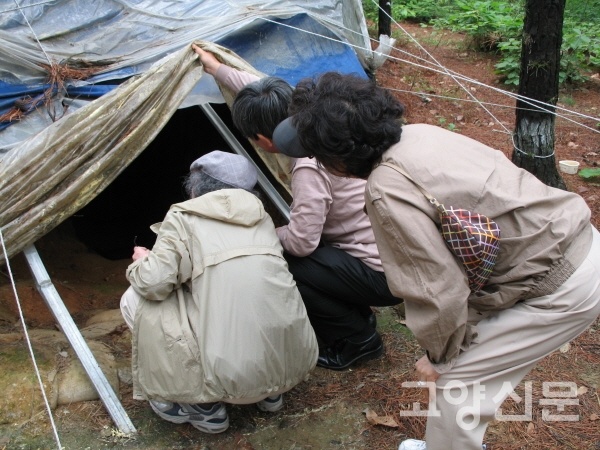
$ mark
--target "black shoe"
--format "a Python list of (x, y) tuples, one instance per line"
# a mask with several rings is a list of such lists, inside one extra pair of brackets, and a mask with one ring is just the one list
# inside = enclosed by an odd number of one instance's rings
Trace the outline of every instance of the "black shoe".
[(333, 370), (343, 370), (358, 362), (373, 359), (379, 356), (383, 353), (383, 343), (379, 334), (375, 331), (370, 337), (361, 342), (352, 342), (347, 338), (339, 341), (333, 345), (320, 350), (318, 359), (317, 366)]
[(374, 330), (376, 329), (377, 325), (377, 321), (375, 313), (372, 313), (366, 317), (365, 318), (369, 327), (370, 327)]

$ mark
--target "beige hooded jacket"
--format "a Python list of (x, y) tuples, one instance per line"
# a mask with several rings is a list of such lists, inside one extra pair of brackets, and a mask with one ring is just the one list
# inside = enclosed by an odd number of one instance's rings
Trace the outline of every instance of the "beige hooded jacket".
[(282, 256), (282, 250), (271, 219), (256, 196), (238, 188), (217, 191), (172, 206), (159, 227), (157, 241), (149, 255), (132, 263), (127, 270), (127, 277), (135, 291), (144, 297), (135, 314), (132, 363), (135, 387), (148, 398), (190, 403), (199, 403), (223, 400), (238, 403), (285, 391), (302, 381), (315, 366), (318, 353), (317, 343), (298, 290)]

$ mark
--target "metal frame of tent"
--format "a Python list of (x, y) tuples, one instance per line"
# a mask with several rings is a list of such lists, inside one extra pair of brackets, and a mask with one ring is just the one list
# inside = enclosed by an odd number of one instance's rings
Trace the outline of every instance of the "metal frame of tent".
[[(128, 434), (135, 433), (136, 429), (132, 423), (114, 391), (90, 350), (82, 335), (65, 306), (58, 292), (54, 286), (38, 252), (34, 244), (30, 243), (27, 245), (22, 245), (18, 248), (23, 251), (28, 264), (35, 281), (37, 289), (48, 306), (83, 366), (86, 372), (118, 429), (123, 433)], [(223, 37), (220, 41), (224, 47), (236, 49), (238, 45), (242, 45), (251, 40), (254, 34), (265, 35), (267, 28), (273, 29), (273, 27), (278, 28), (279, 24), (270, 19), (265, 20), (256, 27), (251, 21), (256, 19), (255, 15), (249, 15), (245, 9), (245, 5), (254, 2), (245, 1), (235, 6), (236, 10), (235, 15), (243, 18), (245, 25), (233, 25), (241, 27), (238, 34), (227, 35), (231, 30), (232, 26), (229, 24), (225, 27), (218, 27), (210, 23), (208, 28), (210, 33), (217, 33), (213, 35), (208, 35), (212, 38)], [(138, 60), (136, 66), (137, 70), (144, 73), (143, 78), (146, 72), (150, 72), (156, 63), (148, 69), (148, 61), (153, 62), (165, 54), (170, 54), (175, 48), (184, 46), (188, 42), (192, 40), (187, 22), (192, 22), (196, 19), (190, 16), (185, 18), (182, 22), (181, 33), (177, 35), (177, 39), (165, 41), (160, 48), (153, 45), (148, 46), (134, 39), (124, 41), (128, 45), (137, 45), (142, 46), (138, 49), (126, 49), (127, 54), (135, 55)], [(48, 219), (46, 213), (51, 216), (51, 210), (57, 208), (65, 208), (66, 212), (64, 215), (71, 214), (90, 200), (89, 196), (84, 198), (79, 196), (74, 199), (63, 199), (60, 204), (54, 200), (52, 196), (57, 195), (52, 191), (47, 191), (50, 193), (44, 195), (51, 196), (52, 203), (47, 207), (39, 204), (48, 201), (46, 197), (40, 195), (35, 203), (35, 208), (39, 208), (35, 214), (39, 214), (33, 218), (29, 217), (26, 226), (33, 227), (31, 223), (36, 222), (36, 233), (39, 233), (38, 229), (43, 229), (47, 231), (57, 225), (63, 219)], [(340, 13), (329, 7), (329, 2), (324, 0), (316, 2), (306, 2), (306, 6), (301, 6), (302, 2), (298, 2), (294, 5), (285, 5), (290, 8), (288, 13), (284, 13), (284, 18), (278, 20), (292, 29), (302, 24), (304, 19), (301, 17), (306, 15), (306, 10), (312, 11), (315, 15), (321, 18), (310, 27), (322, 27), (326, 23), (333, 23), (337, 20), (343, 22), (336, 16)], [(45, 62), (46, 52), (39, 53), (37, 48), (28, 41), (22, 39), (18, 32), (14, 32), (9, 29), (9, 33), (3, 30), (1, 32), (5, 38), (7, 49), (6, 55), (11, 55), (13, 51), (18, 57), (15, 61), (20, 61), (31, 58), (24, 67), (29, 68), (36, 65), (42, 66)], [(245, 149), (216, 113), (207, 101), (192, 103), (198, 105), (227, 143), (232, 150), (237, 153), (247, 157), (252, 161)], [(349, 41), (357, 43), (359, 48), (366, 46), (364, 42), (361, 41), (366, 33), (366, 28), (362, 14), (362, 8), (358, 0), (348, 0), (347, 4), (354, 5), (344, 10), (344, 24), (347, 20), (362, 29), (362, 33), (358, 33), (354, 35), (350, 33), (346, 37)], [(284, 218), (289, 220), (289, 214), (290, 210), (289, 206), (266, 176), (257, 165), (259, 176), (258, 181), (259, 185), (276, 208), (281, 213)], [(86, 173), (95, 170), (99, 173), (103, 170), (110, 172), (112, 178), (108, 177), (108, 181), (96, 181), (102, 177), (97, 174), (91, 179), (95, 184), (97, 190), (102, 190), (116, 175), (113, 173), (118, 173), (119, 169), (116, 164), (110, 165), (102, 159), (105, 155), (98, 156), (90, 150), (90, 154), (94, 159), (98, 158), (96, 163), (93, 164), (86, 169)], [(254, 54), (254, 60), (249, 60), (249, 64), (267, 64), (259, 69), (264, 71), (263, 72), (282, 76), (292, 83), (297, 80), (286, 77), (284, 73), (272, 73), (273, 70), (289, 70), (291, 66), (282, 67), (280, 68), (276, 66), (277, 62), (272, 59), (273, 53), (269, 46), (263, 54)], [(310, 63), (315, 65), (306, 70), (316, 71), (316, 67), (323, 66), (330, 63), (327, 51), (333, 51), (334, 44), (333, 41), (323, 40), (322, 55), (314, 55), (316, 54), (304, 55), (304, 64)], [(168, 103), (161, 117), (153, 122), (156, 128), (160, 128), (183, 100), (183, 98), (176, 97), (164, 103)], [(13, 233), (15, 237), (13, 241), (18, 240), (24, 242), (28, 239), (31, 243), (31, 238), (23, 237), (19, 229), (25, 222), (15, 225), (18, 220), (18, 215), (13, 215), (8, 222), (4, 224), (5, 228), (9, 234)], [(190, 69), (182, 77), (184, 87), (176, 87), (183, 92), (188, 86), (190, 90), (200, 76), (191, 73), (198, 69)], [(377, 50), (369, 54), (368, 52), (356, 55), (364, 67), (370, 67), (370, 69), (374, 69), (371, 59), (378, 55)], [(45, 143), (38, 142), (33, 144), (40, 146), (29, 149), (25, 149), (25, 155), (22, 159), (28, 160), (38, 156), (35, 153), (42, 149), (47, 150)], [(87, 5), (85, 1), (80, 4), (80, 0), (64, 0), (64, 5), (58, 4), (57, 13), (61, 11), (61, 8), (68, 4), (77, 9), (82, 8), (79, 12), (87, 10)], [(101, 93), (101, 97), (93, 103), (99, 103), (105, 110), (110, 112), (110, 104), (107, 99), (113, 93), (107, 91)], [(61, 40), (61, 34), (56, 34), (56, 30), (50, 29), (45, 31), (45, 45), (51, 44), (55, 33), (57, 38), (55, 42), (60, 44)], [(31, 175), (30, 180), (30, 184), (36, 184), (38, 174), (30, 171), (31, 167), (27, 165), (29, 163), (23, 163), (18, 169), (26, 172)], [(130, 130), (127, 129), (115, 135), (114, 142), (120, 144), (130, 137)], [(122, 165), (130, 163), (133, 158), (139, 153), (120, 156), (118, 164)], [(47, 141), (56, 140), (56, 136), (60, 135), (60, 132), (55, 133), (51, 130), (44, 130), (48, 131), (40, 141), (47, 140)], [(121, 64), (118, 77), (124, 78), (136, 74), (128, 73), (126, 64)], [(50, 13), (55, 13), (52, 9), (44, 10), (47, 7), (43, 3), (29, 5), (30, 8), (42, 8), (39, 12)], [(143, 98), (137, 103), (130, 107), (132, 111), (147, 108)], [(22, 86), (32, 82), (36, 77), (39, 78), (39, 74), (34, 71), (35, 75), (33, 78), (29, 79), (27, 74), (22, 80)], [(176, 62), (190, 65), (190, 56), (183, 56)], [(68, 181), (73, 183), (74, 189), (82, 189), (80, 181), (71, 179)], [(151, 141), (155, 134), (149, 137), (151, 132), (145, 131), (146, 134), (139, 139), (145, 139), (145, 142)], [(3, 189), (8, 189), (12, 185), (4, 179), (4, 186), (0, 182), (0, 193)], [(100, 83), (111, 79), (106, 74), (96, 77)], [(242, 61), (241, 69), (252, 70), (258, 73), (254, 67), (248, 64), (244, 66)], [(69, 115), (59, 121), (68, 123), (62, 126), (69, 130)], [(23, 208), (13, 203), (9, 203), (10, 209), (19, 210)], [(264, 155), (261, 155), (269, 170), (273, 171), (273, 165), (266, 161)], [(125, 142), (123, 153), (126, 153), (132, 145)], [(9, 22), (13, 24), (18, 22), (15, 17), (8, 22), (0, 23), (0, 25), (5, 25)], [(7, 260), (12, 252), (10, 248), (3, 256)], [(281, 39), (280, 35), (269, 44), (277, 46), (277, 39)], [(4, 161), (11, 160), (10, 153), (4, 155)], [(274, 9), (272, 14), (281, 13), (283, 9)], [(22, 58), (21, 53), (24, 47), (27, 58)], [(97, 7), (100, 9), (105, 6), (103, 2), (99, 2)], [(313, 28), (312, 34), (319, 32), (320, 28)], [(102, 54), (105, 59), (107, 58), (101, 50), (93, 54)], [(217, 19), (222, 18), (223, 14), (214, 14)], [(2, 145), (2, 149), (11, 148), (12, 144), (7, 146)], [(285, 45), (293, 45), (293, 38)], [(14, 62), (8, 64), (17, 67), (18, 63)], [(231, 98), (228, 99), (223, 91), (222, 93), (225, 99), (231, 101)], [(79, 46), (79, 41), (68, 45), (74, 45)], [(136, 83), (133, 76), (130, 85)], [(95, 136), (88, 136), (88, 139), (94, 140)], [(263, 40), (261, 45), (267, 45), (266, 40)], [(121, 119), (113, 117), (111, 120), (116, 121)], [(226, 7), (224, 3), (217, 8)], [(75, 30), (77, 30), (77, 24), (73, 24)], [(99, 113), (93, 120), (98, 120)], [(80, 86), (84, 90), (88, 88), (85, 86)], [(81, 124), (81, 120), (73, 123)], [(47, 221), (40, 225), (41, 220)], [(155, 15), (152, 20), (160, 16)], [(166, 77), (167, 80), (175, 77)], [(143, 23), (143, 21), (138, 21), (135, 23)], [(333, 12), (333, 17), (328, 16)], [(172, 56), (164, 57), (165, 60)], [(56, 147), (55, 153), (60, 148)], [(264, 14), (269, 11), (263, 11), (262, 14)], [(38, 45), (42, 45), (38, 39)], [(56, 53), (61, 54), (60, 49)], [(199, 9), (198, 14), (202, 16)], [(72, 18), (65, 18), (70, 21)], [(165, 45), (171, 46), (168, 49)], [(236, 11), (238, 7), (241, 11)], [(259, 7), (255, 9), (259, 12)], [(26, 24), (30, 26), (28, 20)], [(163, 87), (158, 87), (157, 91)], [(103, 128), (99, 124), (98, 128)], [(0, 164), (0, 169), (2, 169), (2, 164)], [(70, 204), (75, 202), (75, 206)], [(361, 34), (364, 36), (356, 37)], [(65, 14), (59, 14), (61, 17)], [(144, 54), (147, 54), (144, 60)], [(61, 125), (57, 123), (52, 125)], [(68, 28), (69, 24), (64, 27)], [(107, 17), (111, 15), (107, 13)], [(33, 205), (30, 209), (34, 209)], [(199, 5), (203, 2), (198, 2)], [(248, 10), (255, 10), (251, 8)], [(16, 27), (15, 30), (19, 31)], [(185, 95), (190, 91), (188, 90)], [(177, 52), (183, 54), (183, 52)], [(106, 97), (106, 103), (104, 97)]]
[[(38, 252), (33, 244), (24, 249), (23, 252), (36, 283), (36, 287), (53, 314), (59, 325), (82, 364), (86, 372), (114, 422), (121, 432), (128, 434), (136, 433), (136, 429), (126, 413), (113, 389), (86, 343), (82, 335), (65, 306), (58, 292), (54, 286)], [(209, 104), (198, 105), (207, 116), (233, 151), (252, 160), (242, 145), (228, 128)], [(290, 207), (257, 165), (258, 175), (258, 184), (285, 219), (289, 220)]]

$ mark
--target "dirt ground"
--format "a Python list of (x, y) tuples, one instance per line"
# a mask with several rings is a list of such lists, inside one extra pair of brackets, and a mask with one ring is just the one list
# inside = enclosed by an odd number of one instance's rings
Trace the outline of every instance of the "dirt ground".
[[(413, 364), (422, 352), (404, 325), (399, 311), (393, 308), (379, 308), (377, 312), (379, 328), (386, 346), (385, 356), (344, 372), (335, 372), (317, 368), (308, 380), (287, 394), (284, 410), (275, 414), (260, 413), (249, 406), (230, 407), (231, 429), (221, 436), (204, 436), (188, 425), (167, 424), (156, 417), (145, 403), (131, 400), (131, 386), (123, 383), (120, 390), (123, 405), (139, 433), (133, 437), (121, 436), (100, 401), (81, 402), (57, 407), (54, 414), (62, 444), (67, 449), (121, 448), (174, 449), (396, 449), (400, 441), (407, 437), (423, 438), (425, 418), (402, 415), (417, 401), (426, 409), (427, 399), (425, 391), (400, 387), (403, 382), (413, 381)], [(600, 449), (600, 322), (594, 326), (569, 345), (545, 358), (527, 378), (518, 393), (526, 401), (518, 403), (513, 396), (503, 404), (504, 415), (522, 415), (531, 407), (531, 416), (523, 420), (496, 421), (491, 424), (485, 439), (489, 450)], [(389, 59), (377, 73), (377, 83), (395, 90), (407, 107), (406, 119), (412, 123), (428, 123), (451, 128), (505, 152), (510, 158), (511, 144), (503, 126), (510, 131), (514, 124), (514, 109), (495, 105), (513, 106), (515, 102), (502, 93), (477, 85), (468, 85), (468, 89), (487, 106), (501, 125), (476, 103), (444, 99), (436, 96), (466, 97), (450, 78)], [(36, 244), (57, 289), (76, 322), (82, 323), (95, 311), (118, 308), (119, 297), (127, 286), (124, 273), (130, 260), (108, 260), (99, 256), (76, 239), (67, 221)], [(493, 69), (494, 57), (473, 52), (463, 36), (403, 23), (404, 28), (432, 53), (439, 62), (454, 71), (488, 85), (504, 89)], [(581, 162), (580, 168), (597, 167), (600, 162), (600, 134), (558, 117), (556, 124), (556, 160), (569, 159)], [(0, 449), (57, 448), (46, 416), (39, 414), (27, 421), (15, 424), (0, 424)], [(54, 320), (33, 286), (24, 258), (20, 254), (10, 261), (26, 323), (31, 328), (55, 328)], [(597, 118), (600, 114), (600, 80), (596, 74), (590, 83), (561, 91), (560, 106)], [(14, 320), (17, 310), (6, 267), (0, 269), (0, 326), (4, 332), (21, 330), (21, 325)], [(568, 189), (581, 195), (591, 208), (594, 225), (600, 226), (600, 186), (583, 181), (576, 175), (563, 175)], [(561, 412), (543, 400), (555, 398), (546, 389), (548, 380), (572, 383), (578, 396)], [(122, 327), (104, 340), (121, 357), (128, 358), (128, 332)], [(396, 48), (413, 54), (418, 51), (408, 38), (399, 38)], [(548, 414), (576, 416), (576, 421), (548, 420)], [(597, 131), (599, 120), (576, 119)], [(408, 59), (404, 54), (394, 51), (392, 57)], [(414, 95), (404, 91), (422, 92), (426, 95)]]

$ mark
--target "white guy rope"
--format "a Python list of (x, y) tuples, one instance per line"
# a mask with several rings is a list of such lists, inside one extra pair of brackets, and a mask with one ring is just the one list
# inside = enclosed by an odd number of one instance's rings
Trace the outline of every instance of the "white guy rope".
[(52, 65), (52, 62), (49, 56), (46, 52), (39, 39), (32, 27), (24, 12), (22, 7), (18, 4), (17, 0), (14, 0), (16, 7), (21, 13), (33, 35), (40, 48), (44, 54), (50, 65)]
[[(441, 74), (451, 74), (462, 80), (487, 88), (512, 98), (521, 100), (535, 107), (534, 111), (542, 110), (560, 117), (560, 114), (557, 114), (552, 111), (541, 108), (537, 105), (544, 105), (556, 109), (566, 111), (570, 115), (577, 116), (591, 120), (600, 121), (600, 117), (591, 116), (556, 105), (543, 102), (536, 100), (535, 104), (527, 102), (529, 99), (528, 97), (488, 85), (477, 80), (463, 75), (436, 62), (435, 64), (426, 59), (399, 48), (394, 48), (395, 51), (413, 58), (431, 66), (426, 66), (407, 60), (391, 56), (388, 58), (401, 62)], [(395, 22), (409, 38), (415, 42), (419, 47), (423, 47), (413, 37), (396, 22)], [(360, 33), (346, 27), (340, 26), (344, 30), (354, 34), (361, 35)], [(578, 122), (573, 122), (576, 124), (600, 133), (600, 131)], [(366, 50), (366, 49), (355, 45), (349, 44), (336, 40), (336, 42)], [(288, 26), (307, 33), (316, 34), (284, 24), (279, 25)], [(372, 42), (379, 43), (375, 38), (369, 38)], [(457, 98), (457, 100), (464, 101), (469, 101), (471, 100)], [(442, 70), (434, 69), (439, 66)], [(326, 39), (328, 37), (320, 36)], [(517, 109), (515, 106), (510, 107)]]
[[(479, 81), (459, 74), (449, 69), (439, 70), (432, 67), (416, 63), (412, 61), (390, 56), (388, 58), (397, 61), (445, 75), (451, 72), (454, 77), (497, 92), (512, 98), (520, 100), (529, 105), (534, 107), (536, 111), (543, 111), (549, 113), (578, 125), (596, 133), (600, 133), (600, 131), (575, 120), (569, 118), (567, 115), (576, 116), (597, 121), (600, 121), (599, 117), (590, 116), (565, 108), (559, 106), (537, 101), (534, 103), (527, 97), (486, 84)], [(292, 29), (346, 45), (358, 49), (369, 51), (371, 50), (361, 46), (336, 39), (286, 24), (281, 23), (271, 19), (260, 17), (262, 20), (273, 23), (277, 25), (287, 27)], [(422, 58), (404, 51), (395, 48), (397, 51), (405, 53), (415, 58), (426, 62), (432, 64)], [(561, 114), (555, 111), (560, 110), (568, 112), (568, 115)], [(552, 109), (545, 109), (538, 105), (545, 105)], [(355, 31), (345, 28), (349, 32), (356, 33)], [(456, 98), (459, 101), (467, 101), (469, 100)], [(513, 105), (511, 108), (516, 109)], [(513, 134), (509, 131), (508, 134)], [(376, 40), (370, 39), (376, 42)], [(394, 90), (389, 88), (386, 89)]]
[(438, 67), (442, 68), (444, 72), (454, 80), (470, 97), (478, 103), (480, 107), (486, 111), (508, 134), (512, 133), (508, 129), (490, 110), (486, 108), (484, 104), (479, 101), (473, 94), (470, 90), (459, 81), (457, 76), (453, 75), (446, 67), (439, 63), (435, 57), (428, 51), (389, 14), (386, 11), (379, 7), (378, 3), (373, 0), (371, 0), (379, 9), (382, 12), (391, 19), (396, 26), (400, 29), (427, 55), (435, 62)]
[(37, 3), (31, 4), (23, 6), (18, 5), (14, 8), (11, 8), (0, 11), (0, 14), (8, 12), (12, 12), (17, 11), (19, 10), (33, 7), (43, 5), (55, 3), (55, 0), (46, 0), (48, 1), (44, 1)]
[[(423, 51), (440, 67), (453, 78), (456, 83), (466, 92), (497, 122), (511, 137), (513, 147), (518, 153), (539, 159), (544, 159), (554, 157), (556, 150), (555, 145), (551, 154), (547, 155), (532, 155), (520, 149), (515, 142), (515, 134), (509, 131), (507, 127), (499, 120), (495, 117), (493, 113), (486, 108), (483, 103), (478, 100), (471, 92), (458, 81), (457, 77), (454, 76), (434, 58), (432, 54), (430, 53), (391, 16), (384, 10), (373, 0), (371, 0), (379, 9), (382, 12), (390, 18), (396, 25), (400, 29)], [(535, 107), (537, 111), (541, 110), (550, 113), (555, 113), (554, 109), (547, 109), (540, 107), (540, 104), (554, 108), (557, 106), (538, 101), (534, 104), (529, 101), (529, 99), (525, 100), (524, 96), (517, 95), (516, 97), (525, 103)], [(571, 121), (594, 131), (597, 131), (592, 128), (568, 118), (564, 117), (567, 120)], [(556, 114), (557, 118), (560, 115)]]
[[(24, 317), (12, 272), (10, 266), (9, 259), (5, 258), (8, 274), (10, 279), (19, 313), (20, 320), (22, 325), (29, 351), (35, 371), (43, 398), (49, 417), (56, 442), (59, 450), (63, 449), (53, 417), (50, 405), (46, 395), (43, 383), (33, 350)], [(4, 254), (8, 255), (5, 245), (2, 230), (0, 227), (0, 241)]]
[[(486, 105), (495, 107), (499, 108), (518, 109), (528, 111), (539, 111), (539, 109), (521, 108), (517, 108), (513, 105), (510, 105), (494, 103), (477, 100), (467, 99), (437, 94), (433, 94), (428, 92), (422, 91), (414, 91), (402, 89), (397, 88), (385, 87), (385, 89), (396, 92), (404, 93), (418, 96), (422, 98), (425, 97), (432, 97), (447, 100), (457, 101), (471, 103), (482, 103)], [(566, 114), (567, 116), (570, 114)]]

